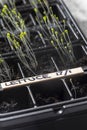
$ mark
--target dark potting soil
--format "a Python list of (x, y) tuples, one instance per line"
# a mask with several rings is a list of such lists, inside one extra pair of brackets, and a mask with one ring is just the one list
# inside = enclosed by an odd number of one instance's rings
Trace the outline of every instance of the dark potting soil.
[(44, 95), (43, 95), (39, 93), (35, 95), (35, 98), (37, 102), (37, 105), (45, 105), (54, 103), (61, 102), (62, 101), (60, 96), (56, 94), (54, 96)]
[(63, 83), (61, 80), (52, 80), (54, 81), (50, 80), (52, 81), (46, 81), (48, 82), (34, 84), (30, 85), (30, 90), (31, 88), (32, 93), (34, 96), (34, 98), (36, 102), (37, 106), (46, 105), (54, 103), (64, 102), (62, 101), (69, 100), (70, 98), (70, 96)]
[(66, 82), (72, 93), (74, 98), (79, 98), (87, 96), (87, 74), (83, 74), (85, 75), (80, 76), (82, 75), (74, 77), (70, 79), (66, 79)]
[[(67, 63), (66, 61), (65, 68), (62, 64), (61, 67), (62, 70), (67, 69), (79, 67), (82, 67), (87, 66), (87, 55), (84, 56), (84, 54), (81, 58), (74, 60), (76, 61), (72, 64), (68, 61)], [(80, 52), (79, 51), (79, 53), (80, 53)]]
[(23, 87), (21, 88), (14, 88), (7, 90), (3, 90), (5, 91), (0, 92), (0, 113), (5, 113), (15, 111), (24, 109), (32, 107), (32, 102), (31, 102), (27, 88)]
[(75, 62), (75, 66), (77, 67), (81, 66), (79, 67), (83, 66), (87, 66), (87, 56), (83, 56), (82, 58)]
[(20, 106), (18, 105), (18, 101), (17, 103), (14, 99), (9, 99), (9, 101), (3, 101), (0, 105), (0, 113), (6, 113), (11, 111), (11, 112), (15, 110), (20, 109)]
[(0, 43), (0, 54), (2, 54), (7, 53), (11, 51), (10, 47), (8, 45), (6, 46), (2, 44), (4, 43)]
[(76, 86), (76, 98), (86, 97), (87, 95), (87, 84), (83, 84), (85, 85), (80, 85)]
[(0, 42), (0, 54), (8, 53), (12, 50), (11, 49), (9, 45), (5, 40), (1, 39)]
[(19, 6), (29, 4), (29, 0), (22, 0), (18, 1), (20, 0), (15, 0), (16, 4), (16, 6)]

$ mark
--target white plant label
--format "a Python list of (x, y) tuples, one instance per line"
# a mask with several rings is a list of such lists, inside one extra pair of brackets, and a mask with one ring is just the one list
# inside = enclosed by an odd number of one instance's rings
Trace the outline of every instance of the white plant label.
[(35, 83), (43, 82), (55, 79), (65, 78), (70, 77), (77, 75), (84, 74), (84, 72), (82, 68), (81, 67), (77, 67), (79, 68), (76, 68), (65, 70), (52, 73), (45, 74), (41, 75), (33, 76), (34, 77), (29, 77), (21, 79), (10, 81), (1, 83), (0, 86), (2, 90), (5, 89), (15, 87), (17, 87), (29, 85)]

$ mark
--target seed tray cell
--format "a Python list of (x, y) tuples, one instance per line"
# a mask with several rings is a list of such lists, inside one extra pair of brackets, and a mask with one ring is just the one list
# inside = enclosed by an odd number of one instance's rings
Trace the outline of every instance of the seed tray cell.
[[(73, 47), (73, 51), (75, 58), (75, 62), (73, 63), (70, 62), (68, 58), (69, 57), (64, 56), (65, 58), (64, 57), (65, 63), (64, 65), (61, 60), (62, 59), (57, 58), (53, 56), (53, 58), (56, 64), (60, 71), (61, 70), (67, 69), (71, 68), (83, 66), (87, 65), (87, 61), (86, 58), (87, 60), (87, 55), (85, 51), (85, 47), (80, 45), (74, 45)], [(80, 53), (79, 54), (79, 52), (80, 52)], [(57, 55), (58, 55), (58, 54), (57, 53)]]
[(75, 78), (67, 79), (66, 81), (68, 85), (69, 89), (70, 87), (71, 93), (72, 93), (74, 98), (77, 99), (78, 98), (87, 97), (87, 75), (82, 75), (84, 76), (79, 76)]
[(27, 109), (33, 107), (33, 104), (31, 99), (29, 95), (28, 89), (25, 87), (21, 87), (23, 88), (15, 88), (3, 91), (0, 92), (0, 114), (4, 114), (9, 112), (22, 110)]
[[(76, 45), (72, 47), (74, 48), (73, 49), (76, 59), (77, 60), (78, 60), (84, 57), (85, 55), (86, 57), (86, 51), (84, 46), (80, 45)], [(80, 52), (80, 53), (79, 54), (79, 52)]]
[(67, 100), (70, 100), (70, 96), (65, 86), (64, 87), (64, 83), (60, 80), (59, 81), (57, 80), (53, 80), (55, 81), (44, 82), (46, 83), (41, 83), (37, 84), (39, 83), (32, 85), (30, 86), (32, 87), (30, 87), (36, 101), (37, 106), (48, 105), (49, 104), (63, 102)]
[(13, 58), (9, 57), (11, 58), (5, 57), (4, 58), (5, 61), (9, 67), (10, 72), (11, 76), (11, 79), (7, 78), (2, 80), (4, 80), (4, 83), (6, 81), (18, 79), (22, 78), (22, 76), (21, 72), (19, 68), (19, 60), (16, 58), (15, 58), (11, 57)]
[(1, 38), (0, 41), (0, 54), (3, 54), (8, 53), (12, 50), (11, 49), (7, 41), (5, 40), (7, 39)]

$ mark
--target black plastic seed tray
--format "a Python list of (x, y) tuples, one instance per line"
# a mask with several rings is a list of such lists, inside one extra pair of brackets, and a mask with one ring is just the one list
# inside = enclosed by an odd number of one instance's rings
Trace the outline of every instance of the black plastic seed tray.
[[(68, 30), (70, 42), (72, 43), (73, 57), (73, 63), (70, 56), (68, 56), (72, 54), (68, 53), (61, 53), (61, 57), (59, 52), (61, 52), (60, 47), (56, 52), (56, 47), (49, 43), (52, 42), (52, 38), (46, 24), (42, 22), (42, 29), (36, 19), (36, 15), (33, 8), (30, 4), (29, 0), (15, 0), (17, 8), (25, 22), (27, 28), (27, 32), (30, 39), (30, 46), (32, 47), (32, 51), (39, 65), (34, 68), (31, 63), (27, 57), (27, 62), (32, 70), (32, 72), (25, 64), (20, 58), (17, 54), (19, 54), (12, 47), (10, 43), (7, 39), (6, 34), (7, 33), (4, 29), (3, 19), (0, 16), (0, 26), (1, 30), (0, 39), (0, 53), (8, 65), (10, 70), (11, 75), (11, 79), (7, 78), (10, 76), (3, 78), (3, 82), (0, 83), (0, 130), (45, 130), (49, 130), (47, 129), (54, 130), (63, 130), (65, 129), (70, 130), (71, 128), (75, 130), (79, 129), (80, 130), (87, 129), (87, 122), (86, 124), (87, 116), (87, 42), (85, 37), (82, 33), (74, 19), (67, 8), (65, 4), (62, 0), (48, 0), (49, 4), (52, 9), (54, 14), (58, 17), (58, 24), (63, 30)], [(60, 28), (53, 23), (52, 19), (50, 19), (51, 23), (49, 29), (53, 28), (57, 31), (61, 32)], [(19, 32), (9, 23), (15, 35), (19, 37)], [(43, 9), (39, 4), (38, 6), (41, 14), (44, 17)], [(65, 44), (68, 39), (64, 39), (64, 45), (59, 46), (61, 47), (63, 46), (66, 48)], [(47, 35), (43, 35), (43, 27), (45, 31)], [(25, 48), (22, 48), (23, 53), (25, 54)], [(2, 7), (0, 7), (0, 10), (2, 10)], [(0, 64), (3, 62), (0, 60)]]

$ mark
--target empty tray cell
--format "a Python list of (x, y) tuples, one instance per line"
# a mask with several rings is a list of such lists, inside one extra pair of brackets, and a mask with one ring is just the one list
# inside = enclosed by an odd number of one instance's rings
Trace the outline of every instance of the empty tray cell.
[(6, 113), (15, 111), (27, 109), (33, 107), (32, 102), (30, 98), (29, 93), (26, 87), (21, 87), (23, 88), (14, 88), (5, 90), (0, 92), (0, 113)]
[(22, 4), (22, 6), (29, 3), (29, 0), (15, 0), (16, 7), (17, 6), (21, 6)]
[(30, 87), (36, 101), (37, 105), (37, 106), (46, 105), (54, 103), (57, 103), (65, 101), (70, 99), (70, 96), (65, 87), (62, 81), (58, 80), (51, 80), (43, 83), (39, 83), (32, 85), (30, 86), (32, 87)]
[(0, 54), (3, 54), (8, 53), (12, 50), (11, 49), (7, 41), (5, 40), (7, 39), (1, 38), (0, 39)]
[(73, 47), (74, 54), (76, 58), (75, 66), (86, 66), (87, 64), (87, 53), (84, 46), (80, 45), (77, 45)]
[(15, 0), (16, 6), (18, 5), (22, 5), (23, 4), (23, 0), (18, 1), (20, 0)]
[(66, 81), (69, 87), (74, 98), (78, 98), (85, 97), (87, 96), (87, 75), (82, 75), (84, 76), (79, 76), (74, 78), (68, 79)]

